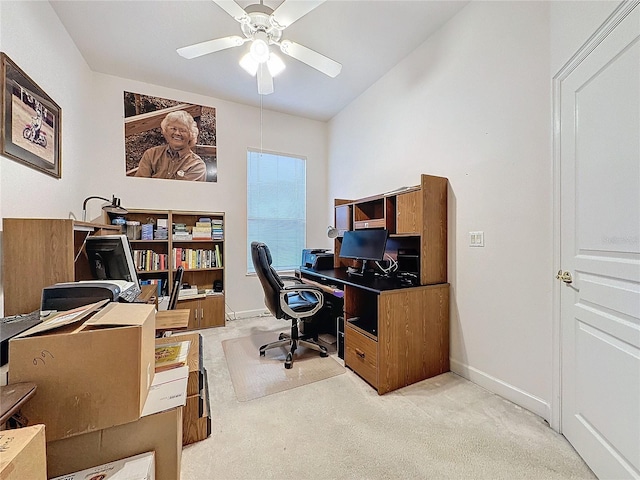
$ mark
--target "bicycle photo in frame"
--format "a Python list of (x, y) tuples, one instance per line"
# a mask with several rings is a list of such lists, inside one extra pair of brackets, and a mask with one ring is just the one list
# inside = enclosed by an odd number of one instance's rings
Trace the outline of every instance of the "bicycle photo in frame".
[(61, 108), (24, 72), (3, 52), (0, 51), (2, 91), (2, 117), (0, 127), (0, 146), (2, 154), (18, 162), (57, 178), (61, 178)]

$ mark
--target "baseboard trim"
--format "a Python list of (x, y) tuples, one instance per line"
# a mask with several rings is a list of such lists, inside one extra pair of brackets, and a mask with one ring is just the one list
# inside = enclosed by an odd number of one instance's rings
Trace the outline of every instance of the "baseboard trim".
[(451, 371), (484, 388), (526, 409), (550, 422), (551, 414), (550, 404), (542, 399), (520, 389), (475, 368), (450, 358), (450, 365)]
[(230, 321), (250, 318), (262, 316), (272, 316), (271, 313), (264, 309), (260, 309), (256, 310), (250, 310), (235, 312), (226, 312), (227, 321)]

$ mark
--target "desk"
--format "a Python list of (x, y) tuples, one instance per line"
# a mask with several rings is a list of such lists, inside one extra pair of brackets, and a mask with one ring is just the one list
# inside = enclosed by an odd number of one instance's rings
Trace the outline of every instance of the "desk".
[(157, 311), (156, 315), (156, 326), (155, 328), (157, 333), (164, 333), (165, 331), (182, 330), (186, 330), (188, 326), (190, 314), (191, 313), (190, 309), (176, 309), (172, 310)]
[(309, 281), (344, 291), (344, 325), (345, 365), (356, 373), (382, 394), (449, 371), (449, 283), (411, 287), (402, 287), (393, 279), (377, 276), (358, 276), (348, 274), (345, 269), (316, 270), (300, 268), (300, 278), (304, 281)]

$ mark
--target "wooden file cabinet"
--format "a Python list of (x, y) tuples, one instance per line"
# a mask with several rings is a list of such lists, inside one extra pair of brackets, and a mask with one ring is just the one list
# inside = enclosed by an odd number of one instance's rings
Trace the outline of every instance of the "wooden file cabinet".
[(434, 285), (383, 291), (377, 294), (347, 285), (345, 289), (345, 364), (382, 394), (449, 371), (449, 284)]

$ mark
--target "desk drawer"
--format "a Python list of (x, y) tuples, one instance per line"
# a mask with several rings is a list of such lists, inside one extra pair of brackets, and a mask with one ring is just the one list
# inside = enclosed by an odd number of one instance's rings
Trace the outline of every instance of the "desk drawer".
[(380, 228), (386, 228), (386, 221), (383, 217), (379, 219), (373, 219), (358, 221), (354, 221), (354, 229)]
[(347, 325), (345, 329), (345, 364), (363, 378), (376, 389), (378, 382), (377, 369), (377, 342), (363, 335)]

